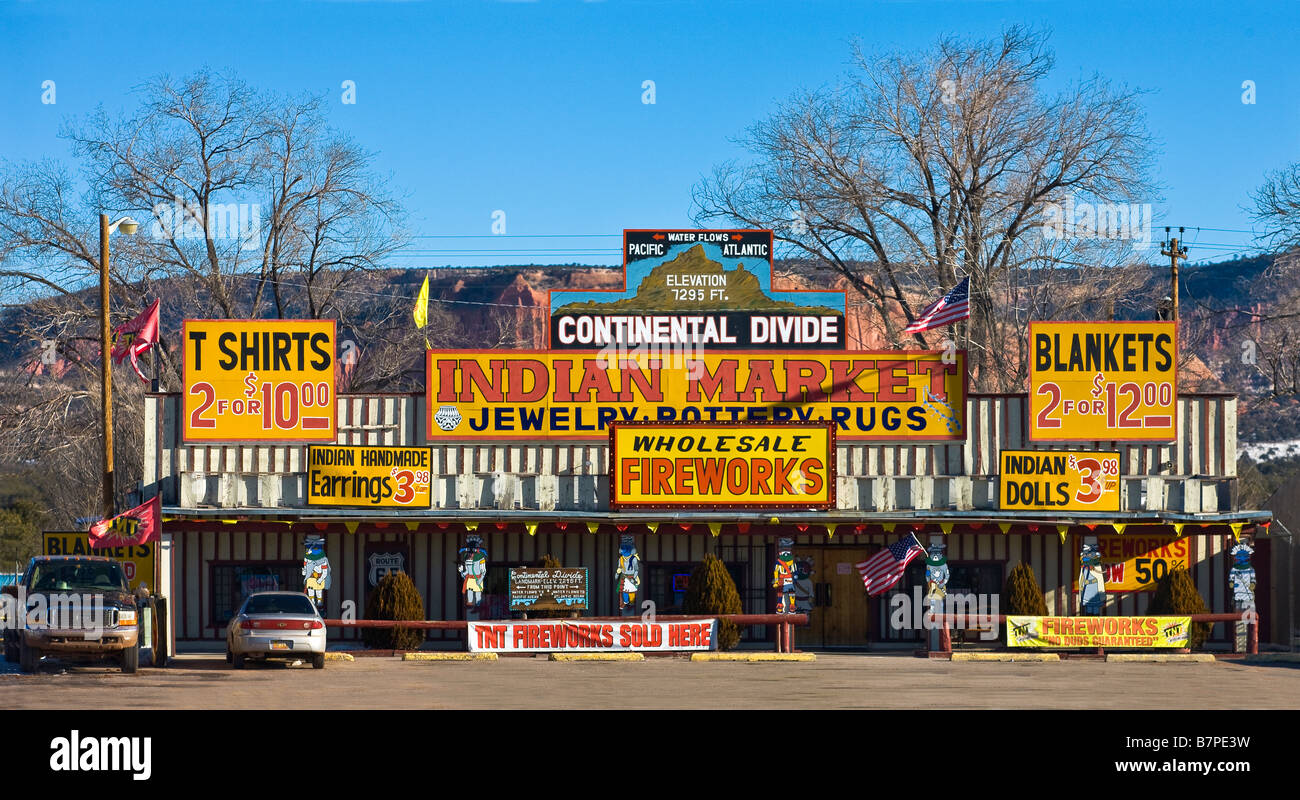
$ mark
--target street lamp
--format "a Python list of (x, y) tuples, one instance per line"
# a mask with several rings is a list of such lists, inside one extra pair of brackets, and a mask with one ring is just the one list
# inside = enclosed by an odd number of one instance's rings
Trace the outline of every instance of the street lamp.
[(101, 341), (102, 353), (101, 357), (102, 401), (104, 440), (104, 464), (103, 489), (104, 519), (112, 518), (115, 508), (115, 490), (114, 481), (111, 376), (111, 336), (109, 320), (109, 236), (118, 230), (127, 235), (135, 235), (140, 225), (128, 215), (110, 224), (108, 215), (100, 213), (100, 257)]

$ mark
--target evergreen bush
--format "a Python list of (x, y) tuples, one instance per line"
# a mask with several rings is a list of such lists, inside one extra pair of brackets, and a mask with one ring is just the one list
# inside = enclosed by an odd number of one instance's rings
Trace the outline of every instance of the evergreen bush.
[[(1154, 616), (1183, 616), (1193, 614), (1205, 614), (1210, 612), (1203, 598), (1197, 590), (1189, 572), (1184, 567), (1170, 571), (1158, 581), (1148, 604), (1147, 614)], [(1189, 648), (1194, 651), (1200, 650), (1203, 643), (1209, 637), (1212, 623), (1192, 623), (1189, 639)]]
[(1003, 601), (1006, 605), (1005, 615), (1047, 616), (1048, 612), (1044, 594), (1031, 567), (1027, 564), (1019, 563), (1008, 574), (1003, 592)]
[[(422, 597), (409, 575), (404, 572), (395, 572), (383, 577), (369, 595), (365, 611), (365, 619), (402, 620), (424, 620), (424, 609)], [(417, 650), (425, 637), (425, 630), (409, 628), (363, 628), (362, 638), (368, 648), (374, 649)]]
[[(683, 603), (683, 613), (688, 614), (742, 614), (741, 601), (734, 581), (724, 563), (712, 554), (706, 554), (702, 562), (696, 566), (690, 577), (687, 591)], [(736, 623), (719, 619), (717, 641), (719, 650), (729, 650), (735, 647), (740, 639), (740, 630)]]

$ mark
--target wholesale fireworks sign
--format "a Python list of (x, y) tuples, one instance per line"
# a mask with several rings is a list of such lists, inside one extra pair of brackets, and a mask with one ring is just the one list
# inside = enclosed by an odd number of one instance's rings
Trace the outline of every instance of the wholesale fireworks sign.
[[(1190, 543), (1188, 538), (1166, 535), (1150, 535), (1139, 533), (1097, 534), (1097, 548), (1101, 558), (1106, 591), (1154, 591), (1158, 581), (1174, 570), (1187, 568), (1190, 556)], [(1080, 553), (1076, 550), (1074, 557), (1075, 592), (1079, 590), (1077, 578), (1080, 566)]]
[(429, 508), (431, 504), (431, 472), (430, 449), (426, 447), (332, 446), (308, 447), (307, 497), (309, 506), (419, 508)]
[(830, 508), (834, 506), (834, 429), (829, 423), (720, 424), (698, 423), (614, 423), (610, 429), (611, 460), (610, 508)]
[(335, 391), (335, 323), (331, 320), (186, 320), (183, 329), (183, 434), (185, 442), (232, 441), (288, 442), (293, 441), (329, 441), (336, 438)]
[(1069, 451), (1028, 451), (1002, 450), (1001, 456), (1000, 491), (1000, 509), (1118, 511), (1120, 506), (1119, 473), (1120, 460), (1117, 452)]
[(835, 424), (837, 437), (849, 440), (939, 442), (962, 440), (965, 435), (966, 371), (965, 352), (909, 351), (792, 354), (709, 351), (677, 368), (658, 358), (634, 354), (615, 358), (594, 354), (499, 350), (478, 352), (427, 351), (427, 390), (428, 436), (442, 440), (476, 440), (599, 439), (607, 436), (610, 423), (639, 421), (709, 423), (728, 422), (827, 422)]
[(1031, 350), (1030, 439), (1040, 441), (1173, 441), (1176, 437), (1176, 373), (1177, 369), (1176, 322), (1031, 322), (1029, 334)]
[(1006, 619), (1007, 631), (1007, 646), (1012, 647), (1121, 647), (1184, 648), (1188, 646), (1191, 621), (1188, 616), (1140, 617), (1049, 617), (1008, 615)]
[(469, 652), (496, 652), (505, 653), (550, 652), (707, 651), (716, 649), (717, 619), (667, 622), (619, 622), (563, 620), (468, 622), (468, 638)]

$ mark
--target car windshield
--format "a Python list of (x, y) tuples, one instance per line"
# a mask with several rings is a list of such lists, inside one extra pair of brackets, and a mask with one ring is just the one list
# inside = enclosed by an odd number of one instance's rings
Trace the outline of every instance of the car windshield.
[(121, 566), (115, 562), (74, 562), (49, 562), (36, 564), (33, 568), (30, 585), (34, 591), (127, 591), (128, 587)]
[(249, 597), (241, 613), (246, 615), (263, 614), (296, 614), (315, 615), (315, 608), (305, 595), (260, 595)]

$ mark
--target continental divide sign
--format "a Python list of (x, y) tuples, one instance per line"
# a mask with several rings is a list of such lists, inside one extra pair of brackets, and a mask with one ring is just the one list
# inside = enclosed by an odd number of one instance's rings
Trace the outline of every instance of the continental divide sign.
[(694, 342), (706, 348), (738, 350), (775, 347), (785, 350), (845, 350), (845, 292), (807, 291), (785, 292), (772, 289), (773, 233), (767, 230), (624, 230), (624, 288), (614, 291), (553, 292), (551, 296), (550, 350), (589, 350), (615, 345), (638, 348)]

